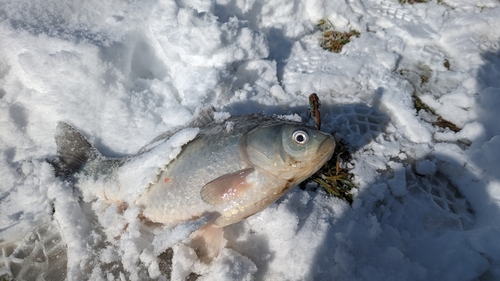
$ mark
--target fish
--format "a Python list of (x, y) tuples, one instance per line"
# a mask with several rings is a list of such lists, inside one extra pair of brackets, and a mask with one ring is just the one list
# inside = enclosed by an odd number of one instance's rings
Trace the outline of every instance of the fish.
[(321, 114), (320, 112), (321, 102), (318, 97), (316, 93), (312, 93), (309, 97), (309, 114), (313, 117), (317, 129), (320, 130), (321, 124)]
[[(59, 122), (56, 131), (57, 156), (53, 164), (57, 175), (75, 180), (75, 186), (79, 186), (79, 182), (89, 178), (104, 182), (105, 196), (96, 196), (101, 200), (109, 200), (137, 206), (141, 209), (140, 218), (155, 223), (174, 226), (180, 223), (193, 220), (208, 215), (214, 218), (192, 233), (190, 245), (196, 252), (201, 261), (209, 263), (215, 258), (224, 246), (223, 228), (240, 221), (261, 211), (281, 197), (291, 188), (308, 178), (318, 170), (331, 158), (335, 148), (335, 139), (330, 135), (304, 124), (256, 114), (232, 116), (222, 121), (214, 119), (213, 115), (208, 121), (195, 123), (200, 128), (193, 133), (192, 140), (183, 145), (177, 156), (156, 173), (156, 178), (145, 187), (138, 186), (137, 195), (120, 197), (120, 192), (113, 191), (130, 188), (125, 186), (127, 181), (116, 180), (136, 158), (143, 158), (151, 154), (157, 154), (162, 142), (170, 141), (176, 135), (171, 133), (161, 135), (134, 155), (123, 158), (106, 158), (78, 131), (67, 123)], [(144, 171), (136, 165), (131, 170), (140, 173), (149, 173), (147, 164)]]

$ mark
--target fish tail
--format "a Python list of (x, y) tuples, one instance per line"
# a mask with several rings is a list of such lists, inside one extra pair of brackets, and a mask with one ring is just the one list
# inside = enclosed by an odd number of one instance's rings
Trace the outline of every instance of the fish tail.
[(94, 148), (92, 146), (83, 135), (67, 123), (59, 122), (56, 129), (55, 137), (57, 148), (57, 158), (52, 161), (51, 162), (55, 170), (56, 176), (68, 176), (78, 171), (90, 158), (96, 157), (101, 154)]

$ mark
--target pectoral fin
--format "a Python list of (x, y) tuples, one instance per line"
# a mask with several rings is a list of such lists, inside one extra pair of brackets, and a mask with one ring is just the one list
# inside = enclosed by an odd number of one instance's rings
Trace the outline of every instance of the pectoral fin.
[(247, 190), (253, 186), (253, 184), (247, 182), (247, 176), (253, 172), (254, 172), (254, 168), (248, 168), (230, 174), (226, 174), (219, 177), (206, 184), (201, 190), (201, 197), (206, 203), (214, 205), (227, 201), (232, 200), (244, 194)]

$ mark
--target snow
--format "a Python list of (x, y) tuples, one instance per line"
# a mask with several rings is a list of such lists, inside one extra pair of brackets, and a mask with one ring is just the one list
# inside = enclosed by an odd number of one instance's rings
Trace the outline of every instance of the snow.
[[(20, 264), (41, 271), (49, 269), (42, 263), (24, 262), (11, 250), (33, 239), (43, 240), (43, 229), (57, 229), (67, 250), (67, 269), (63, 270), (68, 280), (165, 280), (168, 272), (173, 280), (182, 280), (194, 274), (203, 280), (500, 280), (500, 124), (497, 111), (500, 106), (500, 3), (495, 0), (446, 0), (402, 5), (397, 0), (309, 1), (194, 0), (178, 1), (64, 1), (0, 0), (0, 247), (2, 251), (0, 276), (10, 277), (8, 264)], [(346, 141), (353, 156), (356, 189), (352, 206), (319, 190), (294, 188), (260, 213), (225, 229), (226, 249), (209, 265), (201, 263), (186, 241), (209, 217), (175, 226), (150, 226), (140, 222), (140, 210), (132, 204), (165, 165), (179, 153), (182, 145), (196, 136), (197, 128), (182, 130), (168, 141), (149, 144), (149, 151), (130, 161), (117, 180), (129, 183), (126, 190), (110, 191), (98, 180), (88, 180), (85, 190), (75, 189), (70, 183), (55, 177), (47, 160), (56, 157), (55, 135), (57, 122), (64, 121), (79, 129), (105, 157), (130, 157), (158, 135), (190, 125), (199, 110), (210, 103), (219, 111), (215, 117), (220, 123), (231, 115), (265, 112), (286, 120), (307, 119), (308, 95), (317, 92), (322, 104), (322, 130)], [(321, 33), (315, 25), (325, 17), (340, 31), (359, 30), (359, 38), (352, 38), (339, 54), (325, 51), (319, 45)], [(435, 113), (462, 129), (457, 132), (431, 125), (438, 118), (424, 111), (416, 112), (412, 99), (414, 90)], [(113, 202), (98, 200), (112, 193)]]
[(436, 171), (436, 164), (433, 162), (427, 159), (425, 159), (425, 160), (417, 162), (415, 168), (416, 172), (421, 175), (433, 175)]
[[(158, 145), (149, 151), (131, 159), (120, 168), (117, 176), (119, 184), (116, 186), (125, 187), (127, 189), (116, 191), (116, 198), (125, 198), (126, 203), (133, 204), (149, 185), (155, 182), (162, 169), (180, 153), (182, 146), (195, 138), (199, 131), (199, 128), (188, 128), (177, 133), (163, 143)], [(136, 168), (141, 166), (141, 170)]]

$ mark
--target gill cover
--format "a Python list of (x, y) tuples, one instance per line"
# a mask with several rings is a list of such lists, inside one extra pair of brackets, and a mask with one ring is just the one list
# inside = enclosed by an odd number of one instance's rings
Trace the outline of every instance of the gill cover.
[(281, 135), (281, 129), (283, 125), (273, 125), (269, 126), (259, 126), (251, 130), (244, 135), (240, 144), (240, 147), (243, 151), (243, 157), (247, 159), (249, 165), (259, 167), (267, 170), (281, 163), (281, 150), (282, 146)]
[(312, 149), (316, 146), (319, 146), (323, 139), (317, 141), (316, 136), (312, 130), (304, 126), (289, 124), (276, 124), (278, 125), (260, 126), (248, 132), (244, 138), (243, 146), (245, 151), (245, 156), (251, 165), (267, 169), (265, 170), (280, 170), (285, 167), (293, 167), (298, 163), (311, 158), (315, 157), (316, 149)]

